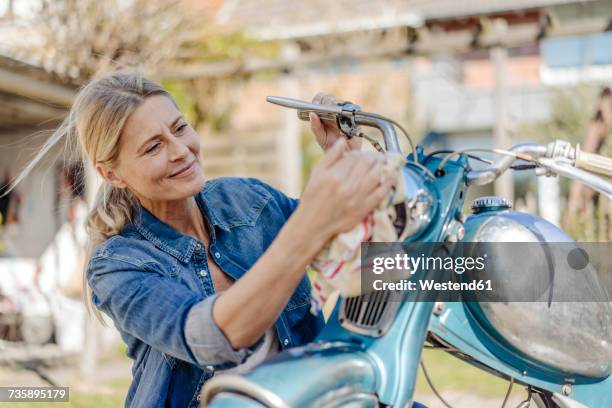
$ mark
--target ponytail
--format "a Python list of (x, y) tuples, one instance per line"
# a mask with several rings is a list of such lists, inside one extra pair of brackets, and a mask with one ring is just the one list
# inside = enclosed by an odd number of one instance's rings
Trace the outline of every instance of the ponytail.
[(128, 189), (115, 187), (110, 184), (105, 182), (100, 186), (96, 196), (93, 208), (87, 218), (86, 227), (89, 237), (92, 250), (112, 236), (119, 234), (123, 227), (131, 221), (131, 215), (133, 207), (136, 202), (135, 197)]

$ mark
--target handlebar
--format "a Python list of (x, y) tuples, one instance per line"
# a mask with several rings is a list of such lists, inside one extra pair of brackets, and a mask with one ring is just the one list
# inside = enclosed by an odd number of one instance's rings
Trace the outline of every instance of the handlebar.
[(351, 103), (345, 103), (341, 105), (321, 105), (307, 102), (295, 99), (275, 96), (269, 96), (265, 99), (271, 103), (298, 110), (298, 117), (300, 120), (309, 121), (309, 113), (313, 112), (317, 114), (323, 122), (330, 124), (336, 124), (340, 130), (349, 137), (358, 136), (358, 126), (361, 125), (376, 128), (382, 133), (387, 151), (401, 153), (401, 150), (396, 132), (391, 119), (384, 118), (378, 115), (367, 112), (363, 112), (359, 106)]
[[(581, 151), (579, 145), (574, 148), (569, 142), (558, 140), (547, 145), (531, 144), (520, 144), (514, 146), (507, 151), (497, 151), (506, 154), (496, 160), (485, 169), (469, 171), (466, 175), (468, 185), (482, 185), (491, 183), (512, 166), (516, 160), (528, 160), (547, 170), (546, 175), (556, 174), (575, 179), (612, 198), (612, 182), (593, 173), (597, 173), (606, 177), (612, 177), (612, 159), (599, 155)], [(395, 121), (375, 113), (362, 111), (359, 106), (348, 102), (336, 105), (322, 105), (285, 97), (269, 96), (265, 99), (271, 103), (298, 110), (298, 118), (305, 121), (309, 121), (309, 112), (315, 112), (323, 122), (336, 125), (347, 137), (360, 136), (359, 125), (376, 128), (383, 134), (386, 150), (401, 153), (396, 131), (394, 125), (398, 127), (408, 136), (406, 131)], [(421, 167), (412, 141), (408, 138), (413, 148), (414, 162)]]
[[(517, 157), (513, 156), (502, 156), (485, 169), (481, 170), (472, 170), (466, 174), (468, 184), (473, 185), (483, 185), (491, 183), (507, 170), (513, 164)], [(536, 158), (544, 156), (547, 151), (547, 146), (535, 144), (518, 144), (508, 150), (519, 155), (524, 155)]]
[(604, 156), (592, 153), (585, 152), (580, 150), (580, 145), (577, 145), (575, 152), (575, 161), (576, 167), (582, 169), (593, 172), (603, 175), (607, 177), (612, 177), (612, 159)]
[(516, 159), (526, 158), (531, 160), (550, 172), (580, 181), (612, 199), (612, 182), (596, 175), (596, 173), (606, 176), (612, 176), (612, 159), (597, 154), (581, 152), (579, 145), (574, 149), (569, 142), (558, 140), (547, 145), (529, 144), (521, 144), (513, 146), (509, 151), (516, 154), (513, 156), (502, 156), (486, 168), (482, 170), (473, 170), (467, 173), (467, 182), (471, 185), (484, 185), (492, 182), (510, 167)]

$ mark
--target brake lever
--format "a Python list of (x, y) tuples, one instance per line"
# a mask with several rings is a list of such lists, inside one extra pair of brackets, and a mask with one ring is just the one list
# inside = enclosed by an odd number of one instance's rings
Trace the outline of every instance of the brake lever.
[(313, 112), (318, 115), (321, 121), (327, 124), (336, 125), (341, 132), (349, 139), (360, 136), (360, 128), (355, 119), (355, 114), (362, 111), (360, 106), (348, 101), (344, 101), (331, 105), (323, 105), (305, 102), (297, 99), (271, 96), (270, 96), (265, 99), (269, 102), (285, 107), (293, 108), (298, 110), (297, 115), (300, 120), (306, 121), (310, 121), (309, 113)]

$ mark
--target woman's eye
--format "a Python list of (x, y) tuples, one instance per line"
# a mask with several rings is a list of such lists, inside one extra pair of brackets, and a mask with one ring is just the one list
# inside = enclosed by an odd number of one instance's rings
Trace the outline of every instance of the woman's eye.
[(146, 153), (150, 153), (158, 149), (159, 145), (160, 147), (161, 145), (160, 143), (156, 143), (156, 144), (152, 146), (148, 149), (147, 149)]
[(177, 128), (177, 132), (179, 132), (179, 133), (183, 131), (187, 126), (187, 124), (183, 124), (181, 125)]

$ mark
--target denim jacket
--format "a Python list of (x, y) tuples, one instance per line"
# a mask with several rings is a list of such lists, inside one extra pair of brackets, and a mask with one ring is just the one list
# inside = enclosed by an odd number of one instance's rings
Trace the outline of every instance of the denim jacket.
[[(288, 197), (259, 180), (239, 178), (220, 178), (206, 182), (203, 188), (195, 197), (210, 232), (210, 249), (198, 240), (182, 234), (159, 220), (143, 207), (137, 206), (133, 212), (133, 219), (122, 231), (97, 247), (88, 265), (87, 276), (95, 306), (111, 317), (127, 346), (127, 355), (134, 360), (132, 371), (133, 379), (125, 401), (125, 407), (198, 407), (201, 386), (219, 370), (235, 366), (253, 352), (253, 348), (234, 350), (211, 318), (198, 346), (211, 350), (204, 359), (191, 348), (185, 330), (186, 320), (193, 306), (202, 304), (205, 299), (216, 296), (207, 262), (206, 249), (210, 250), (220, 268), (233, 279), (240, 279), (266, 250), (297, 205), (297, 200)], [(322, 315), (313, 316), (310, 312), (310, 283), (304, 276), (274, 325), (283, 349), (312, 341), (324, 325)]]

